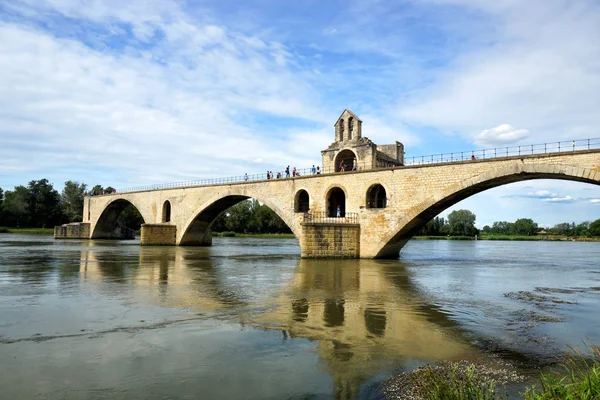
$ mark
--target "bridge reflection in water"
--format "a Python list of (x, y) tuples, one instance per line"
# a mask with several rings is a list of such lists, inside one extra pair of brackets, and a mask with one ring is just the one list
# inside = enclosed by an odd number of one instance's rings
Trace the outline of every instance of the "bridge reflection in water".
[[(355, 398), (362, 383), (391, 371), (412, 368), (425, 362), (478, 358), (477, 351), (468, 345), (451, 319), (431, 305), (424, 302), (410, 281), (410, 274), (399, 261), (355, 260), (330, 260), (284, 259), (293, 266), (284, 271), (285, 276), (291, 273), (291, 278), (282, 286), (265, 287), (264, 293), (256, 293), (260, 283), (248, 284), (248, 280), (261, 279), (260, 274), (253, 275), (252, 263), (265, 261), (264, 257), (211, 258), (209, 249), (174, 247), (161, 248), (141, 247), (138, 268), (117, 263), (106, 252), (82, 251), (80, 274), (85, 279), (128, 283), (140, 295), (163, 307), (191, 310), (195, 313), (224, 316), (230, 321), (263, 330), (280, 331), (283, 340), (302, 338), (317, 342), (316, 349), (324, 368), (332, 377), (334, 384), (334, 397), (341, 399)], [(248, 270), (232, 278), (224, 265), (229, 263)]]

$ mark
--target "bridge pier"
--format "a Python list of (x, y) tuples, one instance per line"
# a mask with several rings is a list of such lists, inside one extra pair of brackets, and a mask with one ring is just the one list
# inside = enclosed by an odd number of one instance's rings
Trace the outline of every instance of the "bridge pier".
[(140, 244), (144, 246), (172, 246), (176, 245), (177, 228), (175, 225), (165, 224), (141, 224), (141, 237)]
[(76, 222), (78, 223), (63, 224), (65, 225), (55, 226), (54, 231), (54, 239), (90, 239), (90, 223)]
[(360, 258), (360, 225), (357, 223), (342, 223), (328, 222), (318, 223), (305, 222), (301, 224), (302, 226), (302, 236), (300, 240), (301, 250), (301, 257), (306, 258)]

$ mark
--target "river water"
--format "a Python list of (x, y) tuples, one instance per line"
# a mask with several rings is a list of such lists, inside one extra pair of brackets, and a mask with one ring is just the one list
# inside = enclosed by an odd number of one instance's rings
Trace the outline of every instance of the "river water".
[(403, 249), (401, 260), (300, 260), (298, 243), (292, 239), (215, 238), (213, 247), (140, 247), (138, 241), (56, 241), (47, 236), (0, 234), (0, 399), (324, 399), (379, 398), (378, 385), (385, 377), (429, 363), (447, 360), (502, 358), (526, 375), (551, 360), (566, 345), (582, 346), (583, 339), (600, 344), (600, 243), (564, 242), (412, 241)]

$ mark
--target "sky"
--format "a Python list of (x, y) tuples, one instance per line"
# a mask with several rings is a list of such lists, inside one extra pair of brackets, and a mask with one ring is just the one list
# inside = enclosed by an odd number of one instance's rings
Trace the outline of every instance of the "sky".
[[(402, 0), (318, 1), (218, 0), (0, 0), (0, 186), (5, 190), (47, 177), (60, 191), (66, 180), (120, 187), (278, 171), (289, 165), (305, 168), (320, 163), (320, 151), (334, 141), (333, 124), (346, 107), (363, 119), (363, 134), (378, 144), (404, 142), (407, 157), (498, 147), (600, 137), (600, 3), (596, 0)], [(600, 187), (567, 181), (535, 180), (508, 185), (480, 193), (447, 210), (466, 208), (476, 213), (478, 226), (530, 216), (543, 227), (566, 221), (581, 222), (600, 218)]]

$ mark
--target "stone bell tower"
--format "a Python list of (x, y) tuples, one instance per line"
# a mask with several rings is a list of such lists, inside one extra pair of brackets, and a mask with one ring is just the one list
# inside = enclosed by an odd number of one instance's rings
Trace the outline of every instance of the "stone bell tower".
[(322, 151), (322, 163), (323, 173), (346, 172), (354, 170), (360, 170), (391, 167), (403, 165), (404, 147), (399, 141), (394, 144), (378, 146), (366, 137), (362, 137), (362, 120), (350, 110), (345, 109), (334, 125), (335, 131), (335, 141), (327, 149)]

